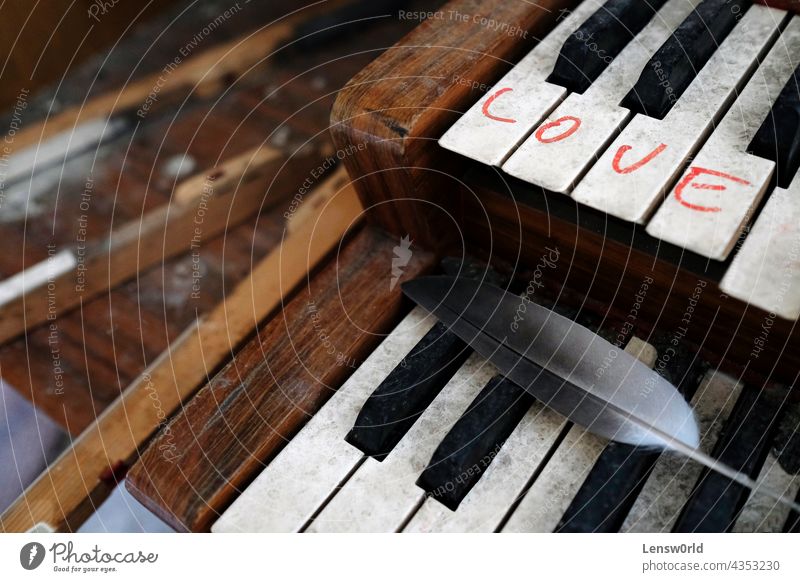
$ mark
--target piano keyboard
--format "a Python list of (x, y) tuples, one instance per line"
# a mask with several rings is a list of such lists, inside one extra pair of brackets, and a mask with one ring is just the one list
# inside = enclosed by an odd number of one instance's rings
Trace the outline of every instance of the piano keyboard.
[[(651, 237), (716, 261), (730, 261), (720, 285), (725, 293), (787, 319), (800, 318), (800, 223), (797, 219), (800, 179), (794, 179), (800, 160), (800, 85), (796, 82), (800, 55), (800, 16), (739, 0), (671, 0), (643, 3), (633, 0), (584, 0), (440, 138), (442, 147), (499, 169), (527, 183), (569, 196), (577, 202), (633, 225), (642, 225)], [(625, 22), (627, 36), (614, 28)]]
[[(449, 532), (650, 531), (684, 530), (692, 524), (697, 531), (779, 531), (793, 527), (797, 518), (757, 492), (751, 493), (671, 453), (660, 454), (598, 439), (532, 399), (527, 393), (496, 374), (493, 366), (473, 353), (446, 377), (437, 376), (435, 383), (420, 351), (453, 338), (420, 307), (409, 314), (211, 527), (213, 532)], [(703, 427), (703, 449), (750, 474), (766, 476), (768, 482), (792, 497), (800, 490), (799, 442), (772, 446), (780, 419), (796, 423), (800, 408), (764, 391), (754, 390), (714, 370), (704, 372), (696, 358), (668, 342), (661, 348), (634, 337), (625, 349), (672, 381), (691, 401)], [(370, 398), (390, 399), (392, 412), (376, 426), (362, 425)], [(355, 426), (362, 442), (389, 443), (369, 455), (351, 443)], [(417, 411), (418, 395), (412, 394), (421, 384), (433, 395), (427, 407)], [(411, 394), (406, 401), (385, 388), (389, 386)], [(398, 376), (409, 383), (400, 386)]]

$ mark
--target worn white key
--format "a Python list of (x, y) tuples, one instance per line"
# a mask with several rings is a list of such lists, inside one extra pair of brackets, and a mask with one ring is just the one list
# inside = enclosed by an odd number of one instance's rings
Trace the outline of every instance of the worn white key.
[(720, 260), (726, 259), (765, 193), (775, 168), (775, 162), (749, 154), (746, 150), (798, 63), (800, 56), (800, 18), (794, 17), (738, 98), (660, 208), (646, 229), (649, 234), (710, 258)]
[(564, 88), (546, 81), (555, 64), (563, 43), (603, 4), (598, 0), (585, 0), (512, 69), (451, 127), (439, 141), (443, 147), (483, 163), (496, 166), (501, 164), (508, 156), (564, 97), (568, 91)]
[(299, 532), (318, 509), (364, 458), (364, 454), (344, 440), (368, 397), (433, 326), (436, 320), (420, 308), (415, 308), (392, 332), (294, 438), (285, 447), (212, 527), (212, 532)]
[(391, 453), (381, 463), (369, 457), (355, 472), (310, 525), (307, 532), (397, 532), (423, 501), (425, 493), (415, 482), (428, 463), (434, 451), (450, 429), (485, 385), (498, 372), (493, 366), (474, 353), (443, 389)]
[(635, 85), (643, 67), (700, 0), (670, 0), (641, 32), (614, 60), (593, 84), (582, 94), (571, 93), (544, 121), (503, 166), (503, 170), (513, 176), (555, 192), (568, 193), (579, 180), (631, 115), (630, 111), (619, 104), (631, 87)]
[(800, 316), (800, 178), (795, 177), (789, 189), (776, 188), (769, 196), (767, 202), (719, 285), (725, 293), (786, 319), (795, 320)]
[[(755, 533), (782, 532), (791, 510), (784, 504), (777, 502), (773, 497), (762, 494), (757, 487), (751, 494), (736, 521), (734, 525), (733, 531), (739, 533)], [(783, 493), (788, 499), (794, 499), (800, 489), (800, 476), (787, 473), (780, 465), (776, 457), (770, 453), (758, 478), (759, 487), (763, 486), (768, 487), (775, 491)]]
[(614, 141), (573, 191), (572, 196), (579, 202), (628, 221), (644, 224), (656, 206), (671, 188), (689, 158), (700, 146), (717, 120), (735, 96), (737, 89), (753, 70), (762, 52), (770, 46), (778, 33), (785, 12), (761, 6), (754, 6), (749, 9), (663, 120), (637, 114)]
[[(633, 505), (620, 531), (641, 532), (666, 532), (670, 531), (687, 501), (695, 484), (702, 473), (703, 467), (682, 456), (666, 451), (657, 461), (648, 479)], [(692, 400), (692, 404), (700, 427), (701, 435), (700, 449), (709, 454), (717, 441), (724, 425), (741, 391), (742, 385), (736, 380), (717, 371), (711, 371), (705, 377)]]
[[(606, 446), (607, 441), (592, 434), (579, 426), (574, 425), (526, 494), (503, 528), (503, 532), (552, 532), (568, 508), (594, 464)], [(653, 346), (637, 338), (633, 338), (626, 347), (627, 352), (634, 355), (651, 368), (657, 359), (657, 353)]]

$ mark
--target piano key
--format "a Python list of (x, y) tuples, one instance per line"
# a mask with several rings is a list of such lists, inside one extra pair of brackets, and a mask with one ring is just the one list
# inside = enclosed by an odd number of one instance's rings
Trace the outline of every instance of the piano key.
[[(557, 526), (556, 531), (568, 533), (603, 532), (607, 533), (619, 531), (630, 509), (661, 453), (651, 449), (613, 442), (605, 448)], [(669, 336), (653, 343), (660, 354), (654, 369), (676, 387), (687, 399), (691, 399), (703, 377), (702, 369), (705, 365), (698, 360), (696, 352), (691, 351), (681, 345), (674, 346)]]
[(434, 453), (428, 465), (417, 480), (417, 484), (430, 496), (450, 509), (454, 511), (491, 463), (499, 450), (533, 403), (533, 397), (517, 385), (501, 376), (497, 376), (490, 381), (478, 395), (464, 414), (447, 434)]
[(571, 195), (577, 201), (627, 221), (644, 224), (657, 204), (671, 187), (688, 159), (695, 152), (726, 108), (777, 35), (785, 12), (754, 5), (744, 16), (663, 120), (637, 114), (591, 168)]
[[(783, 493), (790, 498), (795, 498), (800, 491), (800, 431), (800, 403), (791, 403), (783, 414), (780, 425), (770, 452), (757, 480), (761, 484)], [(762, 494), (757, 487), (749, 497), (737, 519), (733, 528), (733, 532), (780, 532), (790, 518), (790, 511), (785, 505), (778, 503), (772, 498)]]
[(481, 389), (497, 373), (497, 369), (474, 353), (445, 387), (390, 454), (382, 462), (369, 458), (353, 473), (309, 525), (307, 532), (392, 532), (400, 530), (424, 499), (425, 492), (415, 484), (418, 475), (422, 472), (436, 447)]
[[(552, 532), (577, 492), (589, 471), (608, 442), (593, 435), (581, 427), (573, 425), (566, 436), (524, 496), (503, 527), (502, 532)], [(634, 336), (624, 350), (633, 355), (652, 368), (657, 358), (655, 347)]]
[[(738, 400), (731, 416), (725, 424), (723, 435), (715, 448), (713, 456), (726, 464), (755, 478), (763, 464), (771, 444), (770, 435), (774, 433), (774, 426), (784, 403), (786, 394), (776, 389), (776, 393), (746, 389)], [(749, 493), (748, 489), (715, 472), (704, 470), (701, 478), (673, 528), (677, 532), (700, 532), (713, 533), (724, 532), (731, 528)]]
[(213, 532), (299, 532), (331, 494), (363, 460), (363, 454), (344, 440), (364, 402), (376, 386), (401, 363), (406, 355), (434, 325), (435, 320), (420, 308), (415, 308), (389, 335), (318, 412), (257, 477), (211, 528)]
[(471, 351), (465, 343), (447, 329), (443, 323), (438, 321), (404, 359), (402, 363), (382, 382), (366, 401), (346, 438), (347, 442), (371, 457), (382, 460), (396, 445), (467, 358)]
[(530, 480), (555, 444), (568, 428), (568, 423), (564, 417), (535, 401), (524, 417), (494, 457), (492, 461), (456, 511), (452, 511), (433, 498), (427, 498), (403, 531), (408, 532), (493, 532), (499, 527), (509, 510), (524, 493)]
[(698, 73), (706, 64), (751, 4), (752, 0), (704, 0), (686, 19), (663, 46), (657, 52), (642, 72), (641, 77), (624, 100), (623, 105), (635, 112), (662, 120), (674, 104), (683, 94)]
[(563, 98), (567, 92), (565, 88), (545, 81), (555, 64), (559, 48), (600, 5), (599, 0), (584, 0), (564, 19), (525, 57), (514, 67), (451, 127), (438, 142), (445, 148), (485, 164), (499, 166), (539, 123)]
[(795, 180), (789, 190), (777, 188), (772, 192), (753, 226), (720, 283), (721, 291), (745, 302), (786, 319), (794, 320), (800, 317), (800, 180)]
[[(621, 531), (642, 532), (666, 532), (671, 530), (702, 471), (702, 467), (680, 455), (666, 451), (660, 457), (622, 525)], [(701, 430), (701, 439), (700, 448), (705, 452), (711, 452), (718, 439), (722, 428), (743, 386), (736, 380), (716, 371), (711, 371), (706, 376), (691, 401)]]
[[(534, 133), (509, 158), (503, 166), (504, 171), (523, 180), (556, 192), (568, 193), (578, 181), (631, 115), (630, 111), (618, 105), (628, 87), (632, 86), (647, 61), (691, 11), (698, 1), (670, 0), (638, 35), (585, 92), (570, 94), (545, 120)], [(556, 141), (539, 137), (539, 132), (557, 120), (580, 119), (581, 124), (578, 130), (567, 138)], [(635, 4), (652, 14), (652, 9), (644, 2), (633, 0)]]
[[(467, 358), (471, 350), (456, 336), (448, 332), (445, 324), (437, 323), (404, 359), (401, 366), (396, 369), (377, 387), (364, 404), (345, 440), (366, 454), (381, 460), (390, 452)], [(442, 260), (442, 269), (449, 275), (479, 280), (504, 287), (508, 279), (485, 265), (475, 261), (448, 257)]]
[(645, 2), (638, 0), (608, 0), (566, 40), (561, 49), (553, 71), (546, 81), (566, 87), (572, 93), (584, 93), (597, 78), (631, 41), (650, 21), (666, 0), (652, 0)]
[[(778, 186), (785, 188), (789, 187), (800, 165), (800, 67), (798, 67), (790, 77), (750, 145), (750, 150), (753, 154), (775, 162), (777, 166), (776, 174)], [(783, 55), (786, 62), (792, 60), (796, 63), (797, 51), (786, 48)], [(799, 20), (795, 16), (794, 21)]]
[(646, 230), (651, 235), (716, 260), (724, 260), (732, 250), (746, 224), (759, 204), (770, 182), (775, 166), (773, 162), (746, 152), (771, 104), (775, 102), (787, 79), (792, 75), (797, 63), (786, 55), (800, 55), (800, 18), (795, 16), (730, 109), (648, 225)]

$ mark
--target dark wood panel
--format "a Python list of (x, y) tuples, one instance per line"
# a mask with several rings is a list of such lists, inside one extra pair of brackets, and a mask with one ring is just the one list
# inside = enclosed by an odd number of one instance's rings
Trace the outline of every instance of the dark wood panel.
[[(338, 96), (332, 112), (332, 134), (339, 149), (361, 145), (363, 150), (345, 160), (350, 176), (360, 178), (357, 187), (372, 220), (395, 234), (407, 234), (420, 243), (434, 249), (457, 237), (458, 226), (440, 206), (446, 181), (442, 174), (458, 167), (461, 162), (437, 146), (435, 141), (479, 96), (470, 85), (459, 80), (490, 84), (553, 27), (561, 9), (574, 7), (578, 0), (544, 0), (533, 3), (522, 0), (453, 0), (441, 8), (445, 18), (429, 19), (354, 77)], [(508, 27), (503, 31), (479, 24), (483, 18)], [(467, 19), (446, 17), (451, 13), (470, 15)], [(508, 30), (518, 30), (521, 34), (509, 34)]]
[[(397, 285), (392, 286), (392, 258), (399, 239), (368, 227), (347, 243), (289, 304), (281, 314), (270, 321), (207, 386), (203, 388), (165, 430), (157, 437), (127, 475), (126, 486), (144, 504), (172, 526), (180, 530), (201, 531), (208, 529), (218, 514), (333, 393), (394, 325), (407, 307)], [(412, 246), (413, 256), (400, 281), (418, 277), (433, 266), (432, 256)]]

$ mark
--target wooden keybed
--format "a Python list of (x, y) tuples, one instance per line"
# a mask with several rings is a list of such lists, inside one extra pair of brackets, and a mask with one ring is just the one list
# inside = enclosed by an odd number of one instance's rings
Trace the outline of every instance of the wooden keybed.
[[(558, 296), (564, 289), (579, 293), (578, 301), (585, 301), (603, 313), (624, 318), (643, 281), (652, 279), (646, 299), (637, 313), (637, 330), (680, 326), (697, 285), (703, 287), (685, 337), (725, 369), (772, 381), (793, 382), (800, 360), (795, 325), (726, 295), (718, 288), (719, 267), (705, 268), (697, 258), (686, 260), (686, 255), (672, 250), (663, 255), (635, 246), (645, 234), (615, 233), (617, 222), (557, 197), (514, 182), (442, 149), (436, 141), (479, 97), (463, 79), (491, 87), (532, 45), (470, 22), (436, 18), (421, 24), (414, 32), (355, 77), (340, 94), (333, 111), (333, 133), (336, 144), (365, 143), (369, 146), (346, 163), (373, 221), (389, 231), (410, 238), (438, 252), (452, 252), (463, 243), (469, 252), (514, 264), (535, 265), (547, 246), (556, 245), (570, 254), (550, 280), (551, 291)], [(561, 8), (575, 8), (575, 2), (544, 2), (534, 6), (521, 2), (471, 2), (466, 0), (449, 3), (446, 9), (500, 21), (531, 31), (531, 37), (540, 38), (553, 24)], [(752, 356), (754, 343), (765, 324), (770, 327), (770, 338), (756, 356)], [(509, 182), (517, 203), (509, 200)]]

